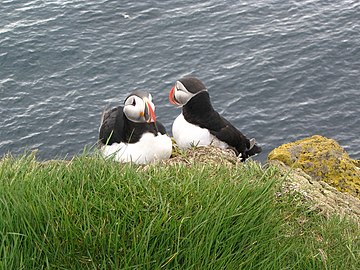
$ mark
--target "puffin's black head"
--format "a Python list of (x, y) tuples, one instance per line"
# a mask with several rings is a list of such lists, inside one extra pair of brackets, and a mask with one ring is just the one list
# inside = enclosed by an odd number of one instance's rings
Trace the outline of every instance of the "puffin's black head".
[(180, 106), (184, 106), (190, 99), (196, 95), (201, 92), (207, 91), (206, 86), (198, 79), (194, 77), (186, 77), (177, 81), (174, 86), (171, 90), (169, 94), (169, 99), (171, 103)]
[(150, 93), (141, 90), (137, 90), (133, 92), (125, 99), (123, 111), (125, 115), (130, 121), (139, 123), (143, 123), (147, 122), (148, 123), (156, 121), (155, 110), (155, 106), (152, 102), (152, 97)]

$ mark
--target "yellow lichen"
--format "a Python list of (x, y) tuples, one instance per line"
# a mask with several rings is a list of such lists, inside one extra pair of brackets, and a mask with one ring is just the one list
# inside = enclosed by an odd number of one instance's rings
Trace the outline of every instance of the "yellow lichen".
[(360, 198), (360, 176), (359, 161), (351, 159), (349, 156), (336, 141), (317, 135), (310, 137), (283, 145), (275, 149), (269, 153), (268, 158), (270, 160), (279, 160), (286, 164), (286, 165), (301, 169), (316, 180), (321, 180), (337, 188), (338, 190), (349, 193)]

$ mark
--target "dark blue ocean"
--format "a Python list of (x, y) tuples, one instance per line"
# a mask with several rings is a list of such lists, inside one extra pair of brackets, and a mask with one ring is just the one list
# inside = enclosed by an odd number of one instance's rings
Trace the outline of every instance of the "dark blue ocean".
[(137, 89), (150, 91), (154, 98), (157, 116), (171, 134), (172, 122), (180, 111), (168, 102), (168, 94), (175, 81), (185, 75), (193, 74), (203, 81), (209, 90), (214, 107), (244, 133), (249, 137), (255, 137), (264, 150), (256, 159), (265, 160), (269, 151), (282, 144), (316, 134), (336, 139), (352, 158), (360, 159), (360, 0), (302, 0), (297, 1), (269, 0), (221, 1), (209, 0), (196, 3), (192, 0), (164, 1), (70, 0), (1, 0), (0, 33), (0, 156), (9, 152), (15, 155), (37, 148), (39, 159), (69, 158), (96, 144), (101, 113), (105, 107), (121, 104), (130, 91)]

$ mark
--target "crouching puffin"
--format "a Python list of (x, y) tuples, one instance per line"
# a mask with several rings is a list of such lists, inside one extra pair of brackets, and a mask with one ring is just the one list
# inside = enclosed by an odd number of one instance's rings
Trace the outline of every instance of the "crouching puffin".
[(239, 158), (244, 161), (249, 157), (261, 152), (263, 150), (256, 143), (255, 139), (249, 139), (244, 135), (229, 122), (221, 116), (213, 108), (211, 103), (209, 94), (205, 86), (199, 79), (192, 77), (186, 77), (177, 81), (169, 94), (169, 99), (171, 103), (178, 106), (182, 106), (182, 112), (175, 120), (172, 127), (172, 132), (174, 139), (180, 148), (184, 149), (195, 146), (213, 145), (222, 148), (229, 148), (233, 149)]
[(119, 106), (103, 112), (99, 133), (99, 145), (102, 155), (106, 158), (110, 157), (119, 162), (133, 162), (139, 164), (144, 164), (159, 160), (168, 159), (172, 151), (172, 142), (170, 138), (166, 133), (165, 127), (161, 123), (156, 120), (155, 112), (155, 107), (152, 101), (151, 94), (138, 90), (133, 92), (125, 99), (124, 106)]

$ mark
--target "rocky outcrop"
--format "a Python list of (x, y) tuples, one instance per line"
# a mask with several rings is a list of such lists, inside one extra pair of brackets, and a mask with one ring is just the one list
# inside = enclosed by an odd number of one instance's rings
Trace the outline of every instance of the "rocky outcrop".
[(339, 191), (335, 188), (323, 181), (314, 180), (313, 178), (300, 169), (292, 168), (277, 160), (273, 160), (268, 162), (269, 164), (277, 167), (284, 178), (282, 185), (277, 194), (280, 197), (286, 194), (299, 194), (302, 202), (307, 204), (320, 213), (325, 216), (330, 216), (335, 214), (341, 217), (349, 218), (359, 223), (360, 225), (360, 200), (357, 198), (347, 193)]
[(269, 153), (268, 158), (269, 161), (279, 160), (289, 167), (300, 169), (312, 178), (313, 181), (323, 181), (334, 187), (339, 191), (346, 192), (360, 199), (360, 174), (359, 161), (351, 159), (347, 153), (341, 147), (336, 141), (317, 135), (311, 137), (285, 144), (275, 149)]

